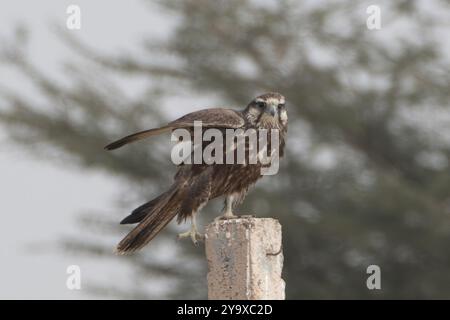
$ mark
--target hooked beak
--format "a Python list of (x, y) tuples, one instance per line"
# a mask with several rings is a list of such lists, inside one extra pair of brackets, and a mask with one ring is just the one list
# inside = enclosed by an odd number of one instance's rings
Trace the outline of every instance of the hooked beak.
[(277, 106), (273, 105), (267, 105), (266, 110), (265, 108), (265, 112), (269, 114), (274, 118), (277, 113)]

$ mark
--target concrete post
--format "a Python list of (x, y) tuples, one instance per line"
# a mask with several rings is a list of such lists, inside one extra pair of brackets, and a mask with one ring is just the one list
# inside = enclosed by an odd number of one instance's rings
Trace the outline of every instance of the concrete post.
[(281, 277), (283, 262), (281, 226), (277, 219), (267, 218), (256, 218), (248, 216), (244, 216), (236, 219), (214, 221), (206, 227), (206, 234), (205, 245), (209, 271), (207, 276), (208, 284), (208, 299), (230, 299), (251, 300), (274, 299), (281, 300), (285, 299), (285, 283)]

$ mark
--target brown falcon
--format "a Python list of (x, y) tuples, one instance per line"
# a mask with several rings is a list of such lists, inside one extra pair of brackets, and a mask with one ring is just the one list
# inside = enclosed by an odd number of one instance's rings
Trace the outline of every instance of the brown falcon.
[[(191, 218), (191, 229), (187, 232), (180, 234), (179, 237), (191, 237), (194, 243), (203, 236), (198, 233), (195, 221), (196, 214), (209, 200), (225, 195), (224, 215), (220, 218), (231, 218), (235, 217), (232, 210), (245, 196), (249, 187), (262, 177), (261, 169), (264, 165), (259, 160), (256, 164), (244, 163), (228, 164), (224, 161), (223, 163), (181, 164), (174, 178), (174, 182), (168, 190), (152, 200), (137, 208), (120, 223), (123, 224), (139, 223), (118, 245), (116, 251), (119, 254), (131, 253), (140, 249), (148, 243), (176, 216), (179, 223), (187, 218)], [(267, 93), (253, 99), (243, 111), (221, 108), (206, 109), (190, 113), (159, 128), (150, 129), (127, 136), (106, 146), (106, 150), (112, 150), (141, 139), (182, 128), (194, 132), (194, 121), (201, 121), (203, 129), (213, 128), (218, 129), (225, 133), (226, 129), (253, 129), (258, 132), (274, 130), (279, 131), (279, 157), (283, 156), (288, 119), (285, 104), (285, 99), (280, 93)], [(246, 147), (248, 152), (248, 141)]]

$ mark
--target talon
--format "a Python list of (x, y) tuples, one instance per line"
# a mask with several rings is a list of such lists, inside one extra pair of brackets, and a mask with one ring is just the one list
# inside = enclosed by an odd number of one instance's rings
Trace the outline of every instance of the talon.
[(204, 239), (204, 235), (203, 235), (192, 228), (192, 229), (186, 232), (178, 234), (177, 236), (177, 240), (181, 240), (179, 239), (190, 237), (194, 245), (198, 245), (198, 240), (202, 240), (201, 241)]
[(191, 232), (190, 236), (192, 241), (196, 247), (198, 244), (198, 242), (196, 238), (196, 232), (194, 231), (195, 232)]
[(222, 220), (226, 220), (233, 219), (241, 217), (240, 216), (232, 214), (231, 215), (229, 214), (225, 214), (221, 216), (219, 216), (214, 219), (216, 222)]
[(188, 232), (179, 233), (177, 236), (177, 240), (179, 240), (183, 238), (189, 237), (191, 233), (190, 231), (186, 231)]
[(205, 235), (198, 232), (196, 232), (196, 236), (198, 240), (203, 241), (205, 240)]

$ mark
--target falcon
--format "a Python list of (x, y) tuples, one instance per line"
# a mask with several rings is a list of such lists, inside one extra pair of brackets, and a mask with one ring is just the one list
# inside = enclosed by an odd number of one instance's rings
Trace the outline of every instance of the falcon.
[[(224, 212), (220, 219), (230, 219), (236, 217), (232, 210), (242, 202), (250, 186), (262, 177), (261, 169), (268, 164), (259, 161), (229, 164), (225, 162), (208, 164), (204, 162), (197, 164), (181, 163), (175, 176), (173, 184), (163, 193), (152, 200), (135, 209), (131, 214), (121, 221), (121, 224), (137, 224), (116, 247), (116, 254), (128, 254), (139, 250), (147, 244), (176, 216), (179, 224), (189, 218), (191, 222), (191, 227), (189, 231), (179, 234), (179, 238), (190, 237), (195, 244), (204, 237), (197, 231), (196, 216), (209, 200), (219, 197), (224, 196)], [(139, 132), (125, 137), (106, 146), (105, 149), (112, 150), (132, 142), (179, 129), (185, 129), (192, 133), (195, 128), (194, 122), (201, 122), (203, 130), (214, 128), (224, 133), (229, 129), (252, 129), (258, 132), (279, 131), (278, 150), (279, 157), (283, 157), (288, 120), (284, 96), (278, 93), (266, 93), (255, 98), (241, 111), (223, 108), (211, 108), (190, 113), (163, 126)], [(245, 142), (246, 152), (250, 151), (248, 142)]]

